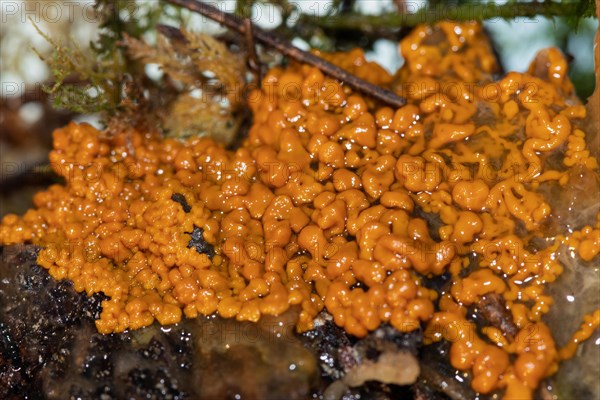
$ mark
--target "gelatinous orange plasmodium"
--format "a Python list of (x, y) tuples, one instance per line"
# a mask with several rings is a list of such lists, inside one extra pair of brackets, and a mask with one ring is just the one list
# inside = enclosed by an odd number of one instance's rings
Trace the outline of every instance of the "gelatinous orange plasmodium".
[[(88, 125), (71, 124), (56, 131), (50, 160), (54, 171), (65, 178), (65, 185), (55, 185), (35, 196), (35, 207), (21, 217), (6, 215), (0, 228), (0, 243), (32, 242), (43, 246), (38, 259), (54, 278), (71, 280), (77, 290), (108, 295), (96, 327), (103, 333), (137, 329), (154, 323), (171, 324), (203, 313), (256, 321), (264, 314), (277, 316), (293, 306), (300, 307), (298, 330), (311, 329), (314, 318), (324, 307), (349, 334), (361, 337), (385, 322), (404, 332), (426, 325), (426, 341), (451, 340), (450, 362), (456, 369), (472, 371), (472, 388), (483, 394), (505, 387), (505, 398), (529, 398), (542, 379), (556, 371), (559, 359), (572, 357), (576, 344), (589, 337), (599, 323), (598, 312), (587, 317), (569, 345), (559, 351), (548, 328), (541, 319), (553, 302), (544, 289), (563, 272), (555, 254), (561, 245), (570, 246), (586, 262), (597, 256), (600, 240), (599, 222), (572, 234), (556, 237), (547, 248), (532, 251), (526, 244), (544, 228), (553, 211), (538, 187), (549, 180), (565, 185), (570, 167), (582, 166), (597, 173), (598, 164), (586, 148), (584, 132), (577, 127), (587, 111), (574, 98), (564, 59), (556, 49), (546, 50), (544, 65), (533, 65), (529, 73), (510, 73), (498, 81), (492, 79), (499, 69), (479, 25), (442, 23), (434, 27), (418, 27), (399, 44), (407, 63), (394, 77), (365, 59), (363, 51), (322, 55), (362, 78), (393, 89), (408, 98), (408, 105), (398, 109), (383, 107), (311, 67), (297, 64), (270, 70), (259, 89), (248, 96), (255, 120), (243, 145), (231, 152), (209, 138), (169, 139), (133, 130), (107, 137)], [(467, 317), (467, 308), (489, 293), (501, 294), (520, 332), (511, 341), (493, 326), (480, 330)], [(449, 290), (441, 294), (424, 286), (424, 279), (449, 272), (453, 279)], [(189, 246), (192, 232), (199, 231), (216, 252), (212, 258)], [(188, 210), (172, 198), (183, 195)]]

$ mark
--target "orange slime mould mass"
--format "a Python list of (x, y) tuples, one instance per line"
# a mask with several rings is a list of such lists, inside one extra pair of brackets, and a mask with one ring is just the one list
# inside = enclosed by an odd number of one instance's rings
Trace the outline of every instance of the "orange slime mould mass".
[[(545, 290), (564, 270), (555, 253), (564, 245), (585, 261), (596, 260), (600, 246), (600, 218), (574, 233), (557, 232), (552, 226), (553, 206), (540, 188), (544, 185), (568, 185), (571, 170), (597, 174), (598, 162), (588, 151), (581, 122), (587, 116), (567, 77), (566, 61), (556, 48), (541, 52), (527, 73), (510, 73), (495, 81), (499, 70), (491, 48), (477, 23), (442, 23), (433, 27), (419, 26), (399, 44), (406, 63), (394, 77), (373, 62), (366, 61), (362, 50), (321, 55), (361, 78), (406, 96), (409, 104), (399, 109), (383, 107), (309, 66), (295, 64), (270, 70), (249, 100), (254, 119), (247, 138), (237, 150), (228, 150), (210, 138), (173, 139), (133, 129), (107, 137), (89, 125), (73, 123), (54, 132), (54, 149), (49, 156), (53, 170), (66, 181), (34, 196), (35, 207), (21, 216), (5, 215), (0, 228), (0, 244), (30, 242), (41, 245), (38, 261), (55, 278), (72, 280), (76, 290), (107, 295), (96, 329), (103, 333), (120, 332), (153, 324), (174, 324), (185, 318), (214, 314), (243, 321), (257, 321), (263, 315), (279, 315), (291, 307), (299, 308), (298, 331), (311, 330), (315, 316), (325, 308), (348, 333), (361, 338), (384, 322), (403, 332), (425, 327), (426, 342), (451, 341), (450, 364), (457, 369), (472, 372), (471, 387), (481, 394), (503, 389), (505, 398), (529, 399), (541, 380), (557, 371), (559, 361), (573, 356), (578, 343), (588, 338), (600, 323), (600, 311), (585, 318), (569, 345), (559, 350), (547, 325), (541, 320), (553, 302)], [(467, 318), (467, 309), (488, 296), (498, 296), (514, 319), (515, 335), (508, 335), (493, 325), (480, 329)], [(441, 293), (426, 286), (427, 279), (444, 274), (450, 277), (448, 289)], [(535, 237), (550, 238), (545, 247), (531, 248)]]

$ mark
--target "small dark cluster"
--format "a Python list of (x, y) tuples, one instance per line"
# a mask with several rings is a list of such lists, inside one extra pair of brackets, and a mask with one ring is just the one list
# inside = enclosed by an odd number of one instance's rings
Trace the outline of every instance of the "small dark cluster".
[(174, 193), (171, 197), (172, 200), (180, 204), (182, 207), (185, 213), (189, 213), (191, 211), (191, 207), (187, 202), (187, 201), (183, 195), (178, 193)]
[(215, 252), (214, 246), (209, 243), (204, 239), (203, 234), (204, 230), (195, 226), (193, 230), (190, 234), (191, 238), (187, 246), (189, 248), (195, 248), (197, 252), (201, 254), (206, 254), (211, 260), (216, 253)]

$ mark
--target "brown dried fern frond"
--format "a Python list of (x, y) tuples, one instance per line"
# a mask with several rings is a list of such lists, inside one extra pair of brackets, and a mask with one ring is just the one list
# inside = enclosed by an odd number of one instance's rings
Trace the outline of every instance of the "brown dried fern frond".
[(186, 31), (183, 32), (188, 42), (187, 48), (189, 49), (192, 63), (200, 70), (209, 71), (215, 75), (215, 78), (229, 89), (233, 89), (237, 88), (242, 89), (245, 82), (245, 74), (246, 70), (243, 58), (229, 51), (225, 45), (214, 37), (203, 34), (196, 34)]
[(156, 46), (152, 47), (142, 41), (126, 36), (123, 42), (132, 58), (159, 65), (164, 73), (174, 80), (186, 86), (196, 88), (204, 84), (210, 83), (211, 87), (216, 87), (218, 83), (224, 86), (229, 94), (228, 100), (237, 104), (242, 98), (233, 94), (241, 93), (244, 87), (246, 70), (243, 57), (230, 51), (227, 46), (212, 36), (184, 31), (185, 44), (158, 34)]
[(230, 51), (225, 44), (208, 35), (183, 31), (182, 39), (174, 39), (159, 33), (155, 47), (125, 34), (122, 42), (131, 58), (150, 64), (157, 64), (164, 73), (163, 85), (169, 85), (169, 90), (177, 92), (162, 109), (167, 109), (168, 113), (160, 112), (163, 117), (163, 126), (169, 135), (179, 137), (194, 135), (210, 135), (230, 144), (240, 125), (244, 107), (242, 94), (246, 83), (246, 71), (243, 57)]

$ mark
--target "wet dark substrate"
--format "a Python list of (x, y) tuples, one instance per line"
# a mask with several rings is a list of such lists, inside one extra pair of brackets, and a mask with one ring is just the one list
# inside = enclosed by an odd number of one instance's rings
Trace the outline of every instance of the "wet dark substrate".
[[(279, 318), (263, 318), (260, 324), (245, 323), (213, 317), (187, 320), (175, 326), (161, 328), (155, 325), (144, 329), (120, 334), (102, 335), (96, 332), (94, 322), (101, 310), (102, 295), (98, 294), (91, 297), (75, 292), (69, 282), (55, 282), (42, 267), (36, 266), (37, 249), (32, 246), (10, 246), (1, 248), (0, 277), (0, 399), (290, 399), (341, 398), (345, 400), (372, 399), (470, 399), (475, 398), (466, 381), (461, 384), (455, 377), (455, 372), (447, 363), (448, 344), (422, 347), (422, 332), (403, 334), (388, 326), (383, 326), (362, 340), (347, 336), (324, 312), (317, 320), (315, 329), (302, 335), (294, 333), (294, 312)], [(334, 392), (325, 390), (331, 383), (343, 377), (347, 371), (366, 361), (376, 361), (381, 353), (391, 349), (410, 353), (419, 358), (421, 373), (418, 382), (410, 386), (399, 386), (370, 381), (359, 387)]]

